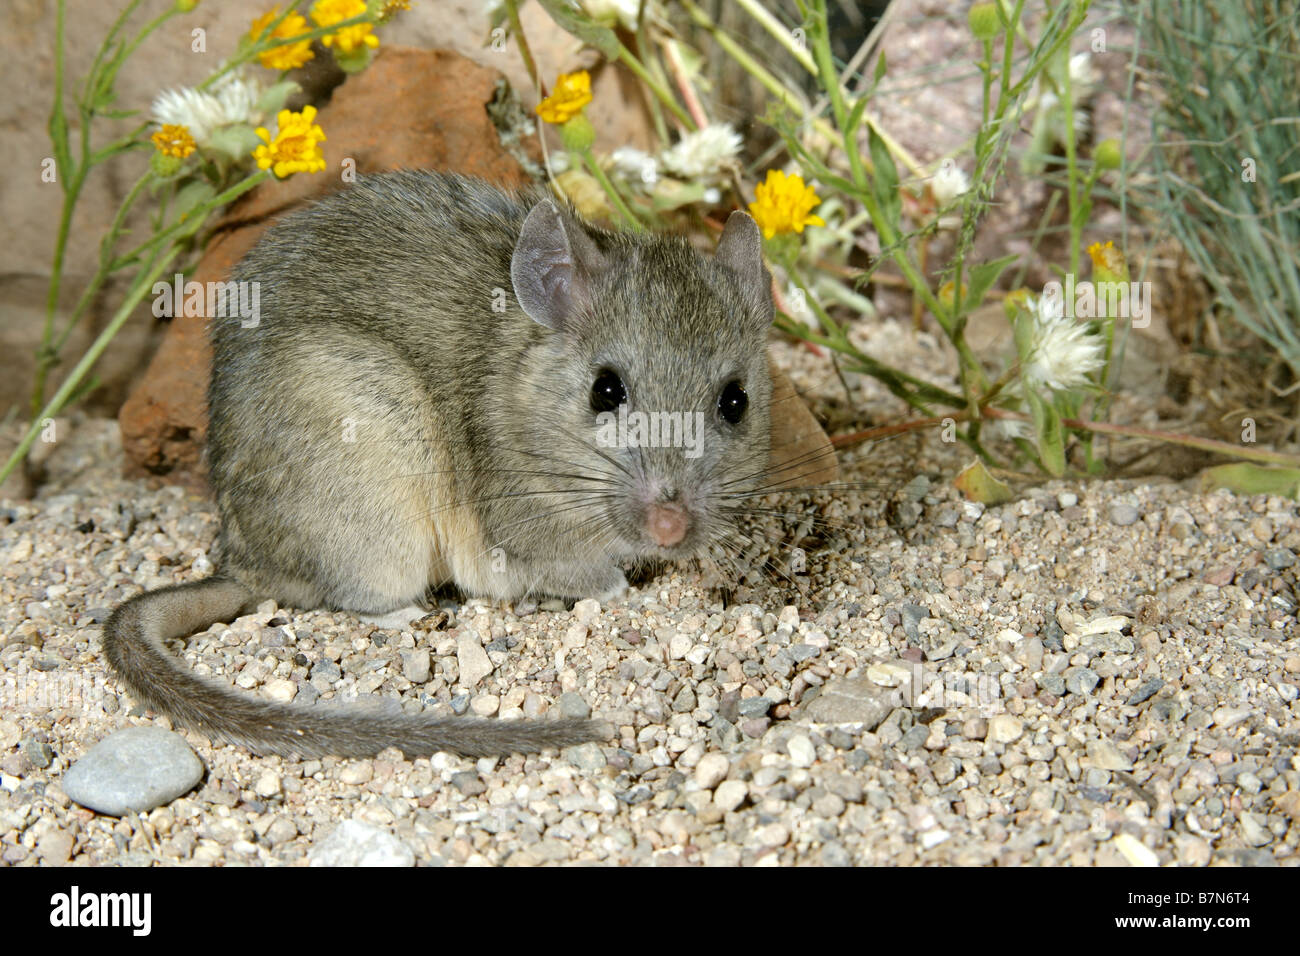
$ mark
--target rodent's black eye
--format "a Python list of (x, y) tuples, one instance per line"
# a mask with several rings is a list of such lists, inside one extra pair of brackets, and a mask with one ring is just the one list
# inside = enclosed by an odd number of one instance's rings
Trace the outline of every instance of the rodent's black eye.
[(613, 411), (627, 401), (626, 389), (619, 375), (611, 369), (606, 368), (599, 372), (593, 384), (591, 392), (591, 408), (598, 413)]
[(725, 385), (719, 396), (718, 403), (718, 410), (723, 419), (733, 425), (738, 424), (743, 417), (748, 405), (748, 398), (744, 388), (739, 381), (731, 381)]

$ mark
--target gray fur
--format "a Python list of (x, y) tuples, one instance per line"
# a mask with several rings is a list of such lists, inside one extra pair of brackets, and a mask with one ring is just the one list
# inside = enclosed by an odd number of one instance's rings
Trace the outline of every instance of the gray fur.
[[(395, 744), (411, 756), (445, 749), (473, 755), (528, 751), (600, 738), (605, 728), (590, 721), (529, 722), (442, 720), (266, 704), (199, 680), (162, 649), (162, 641), (234, 616), (257, 599), (380, 615), (421, 601), (431, 587), (451, 582), (468, 594), (507, 601), (539, 595), (612, 599), (627, 588), (620, 564), (695, 555), (728, 529), (721, 490), (767, 470), (770, 390), (765, 344), (772, 308), (757, 226), (743, 213), (731, 216), (716, 258), (700, 256), (684, 238), (606, 232), (581, 222), (538, 192), (515, 198), (477, 180), (429, 172), (405, 171), (366, 178), (274, 226), (237, 269), (234, 279), (260, 282), (261, 323), (245, 329), (237, 318), (214, 320), (209, 443), (210, 473), (222, 519), (219, 579), (140, 595), (116, 610), (104, 632), (109, 661), (141, 700), (183, 722), (259, 750), (280, 753), (361, 755)], [(595, 375), (607, 366), (623, 376), (630, 410), (705, 413), (703, 454), (691, 460), (678, 448), (599, 448), (589, 396)], [(692, 523), (680, 544), (662, 549), (646, 533), (647, 508), (671, 501), (686, 508)], [(739, 425), (724, 423), (715, 410), (720, 389), (733, 378), (743, 383), (750, 405)]]

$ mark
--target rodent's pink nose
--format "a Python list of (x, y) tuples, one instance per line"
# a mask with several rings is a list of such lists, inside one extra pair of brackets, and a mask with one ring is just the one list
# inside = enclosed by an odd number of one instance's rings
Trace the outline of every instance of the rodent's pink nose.
[(685, 536), (690, 524), (686, 511), (680, 504), (668, 503), (666, 504), (651, 504), (648, 510), (646, 523), (649, 534), (660, 547), (670, 547), (679, 543)]

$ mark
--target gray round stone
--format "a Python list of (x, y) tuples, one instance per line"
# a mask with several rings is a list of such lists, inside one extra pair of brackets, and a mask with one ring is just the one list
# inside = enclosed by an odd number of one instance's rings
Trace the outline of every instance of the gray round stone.
[(590, 717), (591, 711), (590, 705), (578, 694), (573, 692), (566, 692), (561, 694), (557, 702), (561, 713), (564, 717), (584, 719)]
[(1294, 565), (1296, 561), (1296, 556), (1289, 548), (1283, 547), (1267, 550), (1264, 556), (1266, 562), (1271, 569), (1276, 570), (1283, 570)]
[(1116, 502), (1109, 507), (1109, 516), (1112, 523), (1119, 526), (1128, 526), (1133, 524), (1138, 520), (1139, 514), (1138, 509), (1130, 503)]
[(1091, 669), (1086, 667), (1073, 667), (1067, 670), (1065, 677), (1066, 688), (1072, 693), (1083, 696), (1092, 692), (1100, 681), (1099, 675)]
[(194, 787), (202, 778), (204, 765), (182, 737), (173, 732), (150, 726), (134, 726), (114, 733), (91, 749), (64, 774), (61, 783), (67, 796), (80, 805), (107, 815), (120, 816), (132, 811), (143, 813), (174, 800)]

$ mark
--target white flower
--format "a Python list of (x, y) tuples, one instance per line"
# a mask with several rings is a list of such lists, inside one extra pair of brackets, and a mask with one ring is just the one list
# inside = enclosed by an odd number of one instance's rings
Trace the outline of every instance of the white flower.
[(932, 178), (930, 184), (932, 194), (939, 207), (946, 207), (959, 196), (968, 191), (970, 187), (968, 178), (962, 170), (951, 160), (945, 160)]
[(241, 71), (237, 70), (224, 76), (214, 85), (213, 89), (223, 111), (227, 124), (243, 124), (256, 126), (262, 122), (263, 116), (257, 105), (264, 92), (262, 85), (257, 79), (245, 76)]
[[(1090, 127), (1089, 104), (1096, 92), (1101, 77), (1091, 61), (1091, 53), (1083, 52), (1072, 56), (1068, 62), (1068, 69), (1073, 109), (1072, 122), (1076, 140), (1086, 136)], [(1055, 143), (1065, 143), (1065, 123), (1060, 97), (1053, 91), (1044, 91), (1038, 98), (1036, 106), (1037, 112), (1035, 125), (1045, 125)]]
[(592, 19), (604, 25), (612, 25), (617, 20), (625, 29), (632, 31), (636, 30), (640, 0), (581, 0), (581, 6)]
[(1046, 388), (1059, 391), (1070, 390), (1089, 383), (1089, 374), (1103, 366), (1104, 343), (1101, 338), (1089, 330), (1087, 325), (1064, 316), (1064, 305), (1061, 295), (1026, 299), (1025, 306), (1034, 320), (1029, 358), (1022, 367), (1021, 375), (1026, 385), (1035, 390)]
[(1087, 52), (1082, 52), (1072, 56), (1069, 61), (1068, 70), (1072, 88), (1072, 100), (1078, 104), (1092, 97), (1100, 80), (1100, 76), (1091, 61), (1091, 54)]
[(984, 430), (986, 435), (996, 440), (1010, 441), (1018, 438), (1025, 439), (1033, 437), (1029, 423), (1019, 419), (1003, 418), (990, 418), (985, 421)]
[(658, 164), (655, 158), (645, 152), (634, 147), (624, 146), (614, 150), (610, 157), (616, 174), (628, 182), (648, 187), (652, 186), (658, 181), (659, 175)]
[(256, 106), (264, 91), (258, 81), (237, 71), (224, 75), (209, 92), (187, 87), (165, 91), (156, 98), (152, 107), (153, 120), (161, 125), (172, 124), (185, 126), (200, 147), (208, 142), (217, 130), (228, 125), (241, 124), (252, 126), (260, 125), (263, 118)]
[(560, 150), (549, 153), (549, 167), (552, 175), (558, 175), (569, 170), (572, 165), (570, 158), (570, 154), (566, 151)]
[[(1046, 121), (1054, 143), (1065, 143), (1065, 130), (1062, 106), (1056, 94), (1049, 91), (1041, 95), (1038, 105), (1038, 121)], [(1090, 117), (1086, 110), (1081, 107), (1081, 100), (1075, 95), (1074, 100), (1075, 109), (1072, 116), (1076, 142), (1086, 136), (1090, 127)]]
[(686, 180), (709, 180), (719, 177), (725, 165), (736, 158), (742, 143), (742, 137), (726, 124), (712, 124), (698, 131), (686, 134), (673, 146), (663, 151), (660, 156), (663, 165), (672, 173)]

